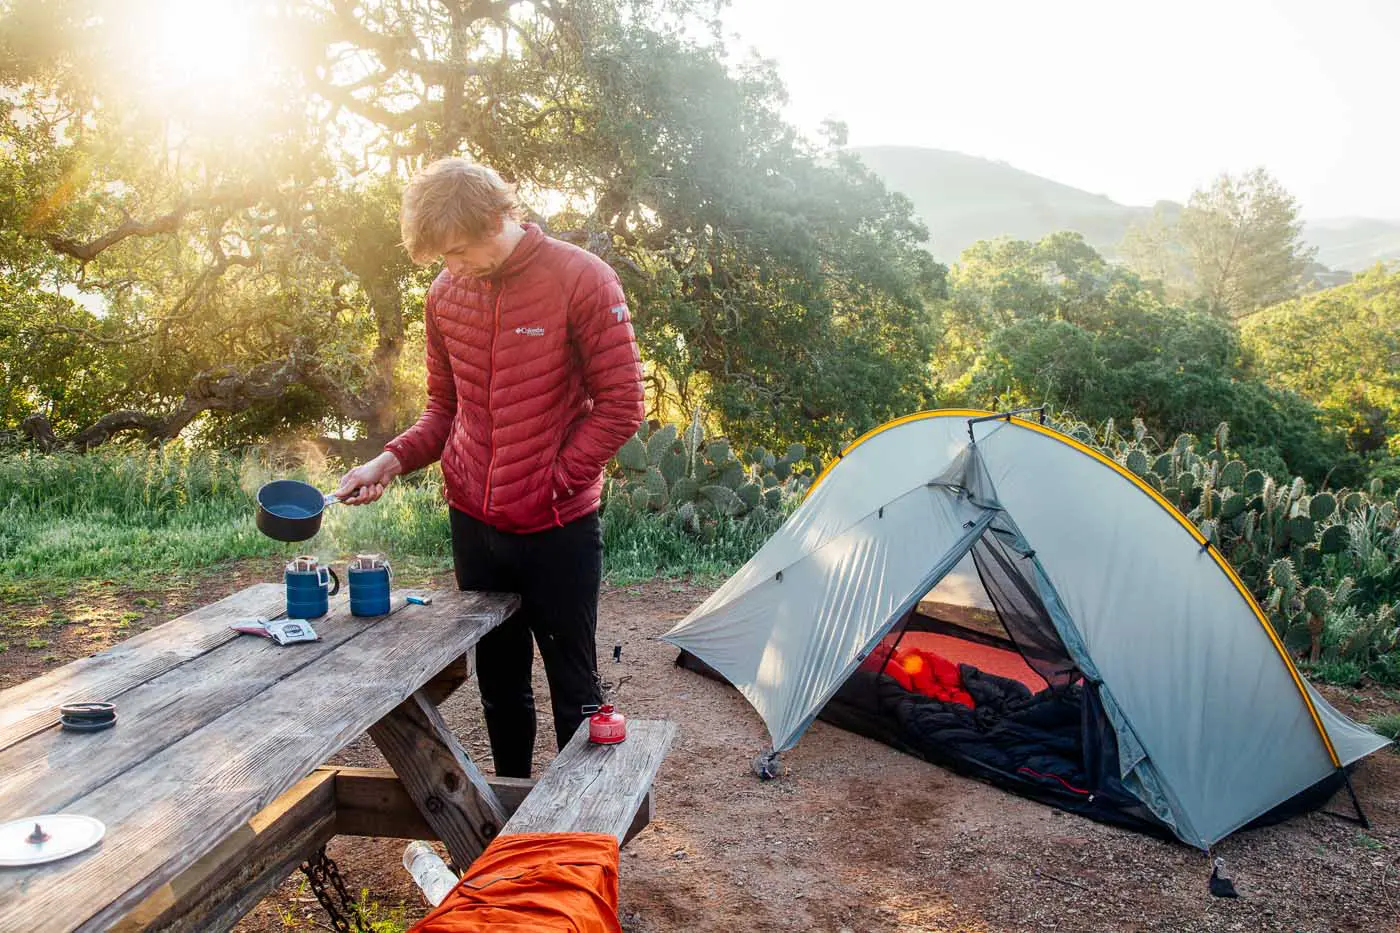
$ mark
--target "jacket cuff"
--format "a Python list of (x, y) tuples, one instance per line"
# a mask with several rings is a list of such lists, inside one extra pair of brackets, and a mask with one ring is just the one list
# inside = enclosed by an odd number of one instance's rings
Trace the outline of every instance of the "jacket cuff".
[(415, 471), (423, 466), (412, 453), (413, 448), (400, 437), (392, 440), (384, 445), (383, 450), (393, 454), (400, 464), (402, 476)]

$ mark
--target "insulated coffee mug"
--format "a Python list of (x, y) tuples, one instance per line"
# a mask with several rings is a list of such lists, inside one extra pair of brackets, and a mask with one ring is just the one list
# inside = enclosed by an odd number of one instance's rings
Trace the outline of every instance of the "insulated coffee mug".
[(329, 596), (337, 594), (340, 585), (338, 578), (331, 568), (318, 566), (315, 557), (299, 557), (288, 564), (284, 576), (286, 587), (286, 614), (288, 618), (303, 619), (319, 618), (327, 613)]
[(388, 560), (376, 554), (357, 555), (350, 563), (348, 573), (351, 611), (353, 616), (377, 616), (389, 613), (392, 573)]

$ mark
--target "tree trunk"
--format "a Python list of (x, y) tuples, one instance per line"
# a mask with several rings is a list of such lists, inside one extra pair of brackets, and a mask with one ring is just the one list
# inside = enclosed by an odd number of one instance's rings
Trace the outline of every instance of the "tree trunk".
[(373, 355), (375, 382), (360, 418), (365, 424), (367, 438), (381, 444), (393, 437), (397, 427), (394, 422), (394, 400), (396, 396), (396, 372), (404, 347), (405, 332), (401, 292), (396, 283), (373, 283), (365, 282), (377, 324), (378, 338)]

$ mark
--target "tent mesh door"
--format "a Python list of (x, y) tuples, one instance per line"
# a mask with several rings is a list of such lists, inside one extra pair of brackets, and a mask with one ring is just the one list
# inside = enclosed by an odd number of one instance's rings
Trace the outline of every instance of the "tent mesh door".
[(1028, 563), (1029, 557), (1018, 554), (1003, 541), (1000, 533), (993, 528), (977, 542), (972, 551), (973, 559), (983, 586), (1010, 638), (1026, 661), (1053, 689), (1067, 687), (1082, 676), (1065, 650), (1051, 619), (1032, 582), (1022, 568)]

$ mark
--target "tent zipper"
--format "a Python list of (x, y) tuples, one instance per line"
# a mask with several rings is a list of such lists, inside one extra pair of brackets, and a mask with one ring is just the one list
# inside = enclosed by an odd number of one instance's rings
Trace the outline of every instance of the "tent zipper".
[(490, 453), (484, 486), (482, 510), (484, 516), (489, 515), (491, 486), (496, 456), (496, 447), (494, 439), (494, 418), (491, 406), (494, 392), (494, 381), (496, 372), (495, 359), (495, 346), (500, 327), (500, 319), (501, 301), (504, 289), (503, 284), (496, 289), (491, 337), (488, 352), (488, 378), (486, 408), (488, 428), (488, 442)]

